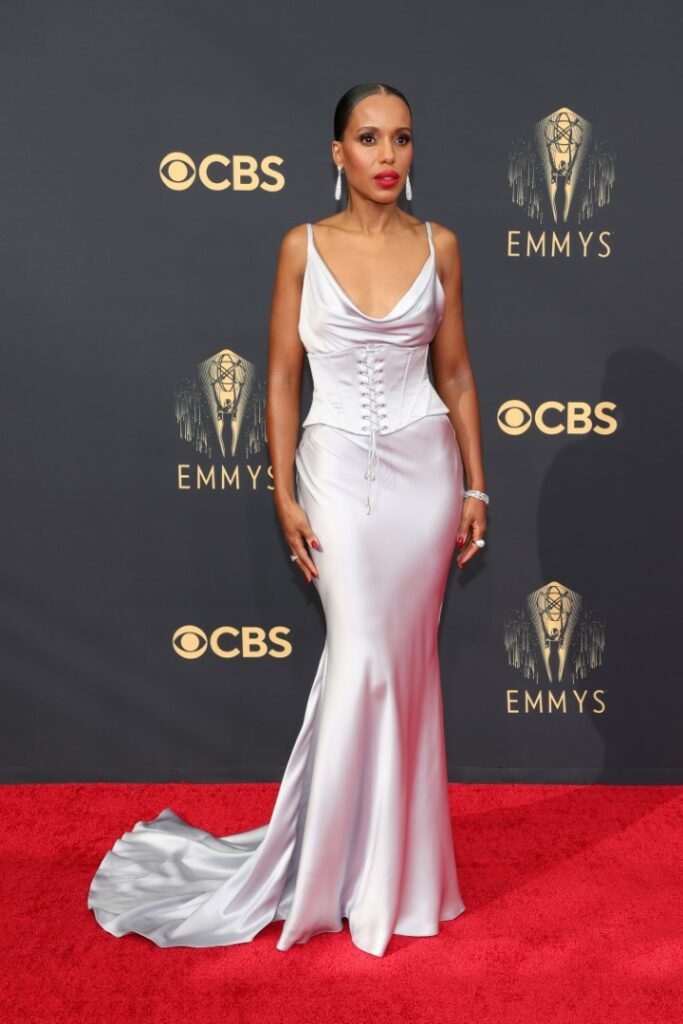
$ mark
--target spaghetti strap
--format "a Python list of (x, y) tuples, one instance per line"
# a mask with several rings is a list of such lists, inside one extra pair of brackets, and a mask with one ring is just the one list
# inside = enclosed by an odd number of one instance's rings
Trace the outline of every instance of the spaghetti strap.
[(425, 221), (425, 224), (427, 232), (430, 249), (430, 253), (434, 253), (434, 248), (432, 236), (431, 225), (430, 221)]

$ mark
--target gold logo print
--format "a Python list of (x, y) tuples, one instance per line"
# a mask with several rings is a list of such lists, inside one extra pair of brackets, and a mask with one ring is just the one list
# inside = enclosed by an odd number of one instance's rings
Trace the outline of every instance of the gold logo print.
[[(560, 683), (563, 679), (567, 657), (567, 652), (574, 630), (581, 606), (581, 596), (556, 582), (552, 582), (527, 596), (527, 605), (530, 618), (535, 630), (548, 680), (553, 683), (553, 674)], [(551, 667), (551, 656), (556, 653), (556, 673)]]
[(526, 432), (533, 421), (533, 414), (531, 408), (523, 400), (510, 399), (501, 404), (498, 410), (497, 421), (500, 428), (505, 433), (516, 436), (520, 435)]
[(618, 424), (616, 419), (609, 413), (617, 408), (615, 403), (604, 400), (592, 407), (588, 402), (572, 401), (566, 403), (550, 400), (543, 402), (534, 410), (521, 399), (509, 399), (500, 404), (497, 414), (497, 422), (501, 431), (512, 436), (519, 436), (525, 433), (533, 424), (540, 433), (548, 435), (564, 434), (571, 435), (584, 435), (590, 433), (609, 435), (616, 431)]
[[(219, 153), (209, 154), (200, 161), (198, 167), (189, 155), (179, 150), (167, 154), (160, 160), (159, 175), (164, 186), (174, 191), (183, 191), (191, 187), (197, 179), (209, 191), (222, 192), (230, 189), (234, 192), (250, 192), (258, 189), (267, 192), (279, 192), (284, 188), (285, 179), (281, 172), (272, 167), (282, 165), (284, 159), (271, 153), (260, 161), (248, 154), (235, 155), (231, 158)], [(227, 167), (231, 168), (229, 177)]]
[(232, 349), (223, 348), (198, 364), (195, 378), (182, 380), (175, 389), (175, 413), (181, 437), (193, 445), (198, 452), (212, 457), (213, 448), (212, 439), (217, 444), (222, 458), (235, 457), (241, 444), (241, 451), (248, 457), (257, 454), (265, 445), (265, 385), (260, 379), (255, 365)]
[(174, 191), (185, 191), (194, 183), (196, 176), (196, 167), (191, 157), (187, 154), (179, 151), (168, 153), (161, 161), (159, 167), (159, 173), (161, 180), (166, 187)]
[(244, 420), (246, 409), (256, 381), (256, 370), (255, 365), (228, 348), (223, 350), (198, 365), (198, 374), (211, 414), (213, 424), (223, 457), (226, 455), (226, 440), (228, 441), (231, 456), (235, 455), (239, 436)]
[(551, 581), (527, 596), (525, 609), (513, 612), (505, 622), (504, 643), (510, 665), (520, 670), (524, 676), (540, 684), (541, 671), (550, 684), (563, 682), (569, 673), (571, 686), (601, 664), (605, 643), (605, 627), (600, 617), (592, 612), (581, 615), (583, 602), (580, 595), (558, 581)]
[(179, 627), (174, 633), (172, 639), (172, 645), (176, 654), (185, 659), (192, 660), (202, 657), (206, 651), (208, 643), (208, 639), (207, 635), (201, 628), (189, 624)]
[(172, 646), (175, 653), (180, 657), (187, 660), (195, 660), (202, 657), (210, 651), (219, 658), (229, 660), (240, 657), (245, 660), (266, 657), (280, 659), (289, 657), (293, 649), (291, 642), (286, 638), (290, 631), (288, 627), (276, 626), (267, 631), (263, 627), (251, 626), (234, 627), (226, 625), (215, 628), (209, 636), (200, 626), (185, 625), (176, 629), (172, 637)]
[(593, 217), (596, 211), (609, 203), (615, 180), (616, 147), (608, 140), (600, 139), (590, 121), (568, 107), (561, 107), (539, 120), (534, 127), (532, 140), (517, 138), (510, 147), (508, 163), (508, 179), (513, 203), (525, 209), (528, 216), (543, 224), (546, 217), (556, 225), (567, 225), (571, 214), (578, 225)]

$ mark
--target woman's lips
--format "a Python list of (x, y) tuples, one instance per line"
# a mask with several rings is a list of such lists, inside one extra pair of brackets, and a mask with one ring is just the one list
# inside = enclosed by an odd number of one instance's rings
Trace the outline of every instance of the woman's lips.
[(399, 180), (399, 176), (395, 174), (388, 174), (384, 175), (377, 175), (374, 180), (381, 186), (385, 188), (390, 188), (396, 185)]

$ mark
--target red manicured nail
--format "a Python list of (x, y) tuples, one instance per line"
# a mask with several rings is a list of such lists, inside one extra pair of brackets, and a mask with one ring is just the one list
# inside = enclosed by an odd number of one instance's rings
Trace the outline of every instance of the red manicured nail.
[(314, 538), (311, 542), (311, 546), (317, 549), (318, 548), (318, 544), (316, 540)]

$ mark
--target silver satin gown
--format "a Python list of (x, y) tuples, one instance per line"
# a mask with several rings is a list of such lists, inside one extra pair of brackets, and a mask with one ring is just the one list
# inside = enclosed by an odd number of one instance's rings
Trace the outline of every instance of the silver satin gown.
[(320, 575), (314, 578), (326, 618), (326, 638), (299, 732), (286, 767), (269, 823), (223, 838), (191, 825), (166, 807), (153, 821), (138, 821), (104, 856), (91, 882), (87, 904), (102, 927), (116, 937), (135, 932), (162, 946), (210, 947), (248, 942), (272, 921), (285, 921), (275, 948), (283, 951), (322, 932), (340, 932), (347, 917), (352, 943), (372, 955), (383, 956), (392, 935), (429, 936), (465, 910), (458, 883), (449, 810), (440, 669), (437, 638), (445, 587), (454, 551), (462, 504), (463, 469), (455, 434), (445, 406), (427, 378), (427, 349), (443, 317), (445, 297), (438, 278), (430, 223), (425, 222), (430, 254), (412, 286), (384, 318), (369, 317), (352, 303), (318, 252), (310, 223), (299, 327), (313, 373), (314, 395), (296, 454), (296, 494), (322, 547), (310, 552)]

